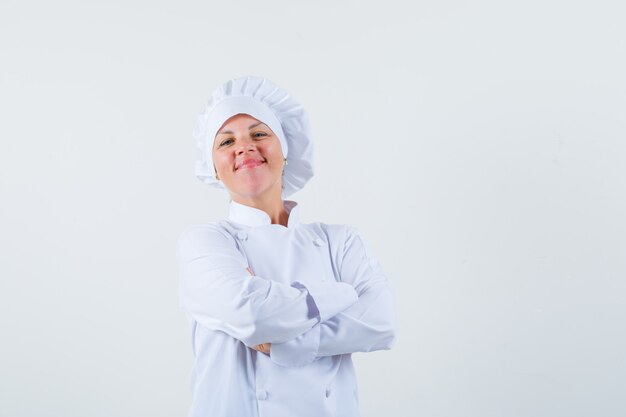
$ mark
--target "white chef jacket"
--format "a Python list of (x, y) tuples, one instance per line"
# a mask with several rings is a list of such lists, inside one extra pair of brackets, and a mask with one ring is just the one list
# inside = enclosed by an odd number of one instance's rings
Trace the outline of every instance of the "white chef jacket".
[[(340, 417), (358, 417), (358, 393), (351, 353), (392, 348), (395, 340), (395, 295), (388, 279), (375, 258), (371, 255), (356, 229), (350, 226), (319, 223), (300, 224), (298, 203), (284, 199), (283, 204), (289, 214), (287, 227), (271, 223), (270, 217), (262, 210), (231, 201), (228, 220), (195, 225), (185, 229), (178, 239), (177, 254), (180, 270), (180, 305), (191, 323), (194, 362), (191, 377), (192, 402), (188, 417)], [(272, 343), (269, 356), (249, 347), (266, 342)], [(248, 273), (247, 266), (254, 272), (253, 276)]]

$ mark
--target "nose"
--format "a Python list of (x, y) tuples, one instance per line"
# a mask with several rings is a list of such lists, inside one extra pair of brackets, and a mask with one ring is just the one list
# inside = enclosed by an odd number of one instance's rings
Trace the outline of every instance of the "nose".
[(249, 141), (242, 141), (239, 147), (237, 148), (236, 153), (238, 155), (245, 154), (243, 153), (257, 151), (256, 145), (253, 141), (247, 140)]

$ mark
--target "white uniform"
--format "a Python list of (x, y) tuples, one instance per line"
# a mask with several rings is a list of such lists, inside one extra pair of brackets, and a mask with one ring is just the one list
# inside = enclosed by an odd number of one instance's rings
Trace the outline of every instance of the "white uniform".
[[(351, 353), (392, 348), (395, 338), (395, 313), (394, 292), (385, 274), (366, 248), (356, 229), (347, 226), (318, 223), (303, 224), (299, 222), (299, 207), (295, 201), (284, 200), (284, 207), (289, 212), (288, 227), (271, 223), (265, 211), (231, 201), (228, 220), (191, 226), (182, 233), (178, 242), (177, 256), (180, 267), (180, 305), (191, 322), (193, 351), (195, 358), (191, 380), (193, 398), (189, 417), (331, 417), (358, 417), (358, 393)], [(272, 343), (269, 356), (248, 347), (265, 342)], [(248, 266), (254, 273), (253, 277), (245, 270)]]

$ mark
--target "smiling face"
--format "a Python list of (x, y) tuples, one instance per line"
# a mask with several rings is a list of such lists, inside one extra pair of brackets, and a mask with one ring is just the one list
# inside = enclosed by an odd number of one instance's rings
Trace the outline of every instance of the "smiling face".
[(279, 139), (267, 125), (247, 114), (238, 114), (228, 119), (222, 126), (216, 135), (212, 152), (213, 159), (216, 171), (220, 179), (229, 191), (233, 200), (239, 202), (266, 198), (267, 196), (281, 198), (282, 174), (284, 166), (284, 159)]

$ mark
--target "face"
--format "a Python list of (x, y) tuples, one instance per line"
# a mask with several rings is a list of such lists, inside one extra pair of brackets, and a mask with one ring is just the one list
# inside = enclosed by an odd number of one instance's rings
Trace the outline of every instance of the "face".
[(279, 139), (267, 125), (247, 114), (238, 114), (228, 119), (222, 126), (216, 135), (212, 151), (213, 159), (218, 176), (229, 191), (234, 201), (241, 201), (262, 198), (267, 195), (281, 196), (282, 174), (284, 167), (284, 159)]

